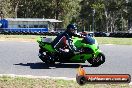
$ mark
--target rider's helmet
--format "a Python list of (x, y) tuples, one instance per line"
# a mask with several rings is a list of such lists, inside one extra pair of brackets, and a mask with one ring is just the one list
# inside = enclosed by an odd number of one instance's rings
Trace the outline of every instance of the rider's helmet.
[(77, 28), (75, 24), (69, 24), (67, 27), (66, 33), (67, 32), (70, 36), (71, 34), (71, 36), (76, 34), (77, 32)]

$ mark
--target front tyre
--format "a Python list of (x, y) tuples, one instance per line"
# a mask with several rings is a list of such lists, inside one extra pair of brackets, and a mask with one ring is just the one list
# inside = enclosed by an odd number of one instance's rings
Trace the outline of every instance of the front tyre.
[(91, 64), (93, 65), (91, 66), (97, 67), (104, 63), (105, 61), (105, 55), (103, 53), (99, 53), (101, 54), (98, 54), (96, 58), (90, 59), (87, 61)]

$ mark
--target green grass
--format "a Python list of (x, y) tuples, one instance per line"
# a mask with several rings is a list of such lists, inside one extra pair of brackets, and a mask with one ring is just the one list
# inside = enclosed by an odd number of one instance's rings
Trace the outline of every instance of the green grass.
[[(0, 38), (17, 38), (30, 39), (37, 39), (35, 38), (40, 36), (38, 35), (0, 35)], [(53, 36), (47, 36), (50, 37), (55, 37)]]
[[(132, 45), (132, 38), (119, 38), (105, 37), (95, 37), (97, 40), (99, 44), (112, 44), (125, 45)], [(16, 39), (20, 39), (21, 40), (22, 39), (31, 40), (35, 42), (36, 42), (36, 38), (40, 36), (38, 35), (0, 35), (0, 39), (4, 38), (5, 39), (12, 39), (10, 40)], [(51, 38), (55, 38), (55, 36), (47, 36)]]
[(125, 45), (132, 45), (132, 38), (119, 38), (105, 37), (95, 37), (97, 40), (99, 44), (112, 44)]
[(74, 81), (70, 80), (71, 81), (52, 79), (41, 79), (35, 78), (37, 79), (33, 78), (29, 78), (19, 77), (13, 77), (4, 76), (0, 77), (0, 88), (132, 88), (132, 86), (131, 86), (128, 84), (88, 84), (81, 86)]

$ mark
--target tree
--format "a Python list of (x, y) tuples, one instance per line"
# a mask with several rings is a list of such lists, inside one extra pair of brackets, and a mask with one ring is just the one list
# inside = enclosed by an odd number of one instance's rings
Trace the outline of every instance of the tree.
[[(103, 17), (104, 13), (103, 15), (104, 8), (104, 4), (102, 0), (98, 0), (94, 1), (95, 0), (90, 1), (86, 0), (84, 0), (80, 3), (82, 8), (80, 12), (80, 18), (84, 20), (83, 21), (82, 23), (84, 23), (86, 28), (90, 31), (91, 30), (91, 26), (93, 22), (94, 21), (94, 22), (96, 25), (96, 30), (100, 31), (100, 28), (102, 24), (99, 24), (103, 22), (103, 18), (105, 17)], [(93, 10), (95, 10), (95, 14), (94, 16), (93, 14)], [(93, 19), (93, 15), (95, 19), (95, 21)], [(95, 25), (93, 25), (94, 27), (95, 29)]]
[(13, 7), (13, 3), (11, 3), (11, 0), (2, 0), (1, 7), (1, 11), (2, 11), (5, 18), (6, 18), (14, 17), (14, 13), (15, 15)]

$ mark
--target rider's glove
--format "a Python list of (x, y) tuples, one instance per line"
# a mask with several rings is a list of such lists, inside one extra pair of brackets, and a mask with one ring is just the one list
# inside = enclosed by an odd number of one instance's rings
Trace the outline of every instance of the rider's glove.
[(63, 49), (59, 48), (59, 51), (64, 52), (69, 52), (69, 49)]

